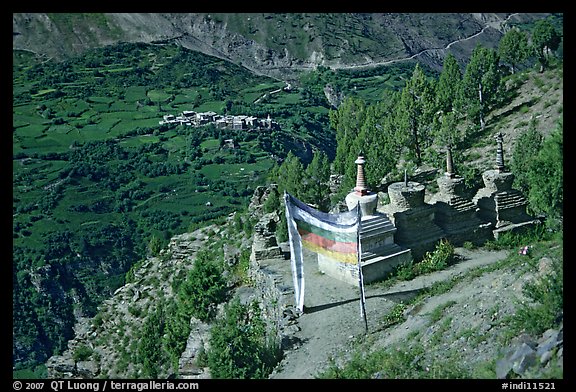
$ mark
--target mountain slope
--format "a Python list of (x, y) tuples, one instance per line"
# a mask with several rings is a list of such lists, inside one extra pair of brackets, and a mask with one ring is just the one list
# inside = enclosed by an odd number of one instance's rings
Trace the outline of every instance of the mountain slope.
[[(358, 288), (319, 274), (314, 264), (314, 256), (307, 253), (306, 290), (308, 311), (283, 329), (286, 344), (284, 358), (270, 378), (314, 378), (327, 371), (334, 371), (334, 363), (342, 367), (354, 359), (355, 352), (376, 353), (389, 347), (411, 347), (419, 376), (430, 378), (457, 377), (494, 378), (497, 372), (509, 371), (510, 355), (525, 342), (536, 347), (540, 345), (547, 359), (543, 366), (530, 370), (522, 368), (523, 376), (537, 378), (557, 377), (562, 371), (563, 358), (559, 341), (547, 341), (548, 335), (560, 336), (563, 327), (560, 323), (545, 336), (541, 334), (520, 334), (521, 339), (513, 339), (509, 336), (515, 315), (522, 301), (527, 301), (524, 284), (547, 275), (555, 265), (562, 262), (562, 245), (561, 241), (535, 244), (534, 252), (528, 257), (516, 255), (516, 250), (456, 249), (461, 261), (447, 269), (390, 286), (375, 284), (366, 287), (369, 336), (364, 336), (364, 326), (358, 312)], [(168, 298), (172, 295), (167, 285), (157, 283), (172, 281), (179, 270), (188, 269), (201, 242), (215, 242), (214, 238), (225, 238), (226, 225), (221, 232), (208, 234), (209, 228), (173, 238), (171, 244), (181, 249), (165, 260), (150, 257), (137, 272), (137, 282), (126, 285), (99, 308), (109, 321), (100, 326), (88, 319), (78, 325), (76, 338), (69, 343), (70, 349), (61, 357), (53, 357), (49, 362), (50, 371), (61, 369), (56, 377), (79, 375), (80, 370), (92, 376), (124, 377), (138, 375), (138, 370), (128, 359), (135, 351), (132, 346), (146, 315), (158, 304), (157, 298)], [(509, 106), (495, 113), (488, 125), (504, 131), (506, 140), (512, 142), (525, 127), (532, 116), (541, 119), (537, 129), (548, 135), (563, 107), (562, 68), (557, 68), (544, 73), (528, 72), (524, 78), (519, 78), (519, 95)], [(292, 305), (293, 298), (291, 274), (287, 260), (279, 258), (259, 262), (260, 270), (271, 276), (286, 301), (279, 301), (281, 310)], [(489, 168), (493, 160), (494, 144), (472, 150), (481, 158), (477, 163), (483, 168)], [(90, 346), (95, 354), (90, 361), (73, 362), (74, 352), (83, 345)], [(206, 339), (206, 327), (192, 330), (188, 342), (193, 347)], [(403, 305), (401, 322), (389, 326), (388, 318)], [(209, 377), (207, 368), (196, 367), (192, 378)], [(260, 289), (244, 285), (237, 291), (245, 294)], [(366, 377), (387, 378), (391, 376), (380, 372)], [(544, 342), (554, 345), (553, 350), (544, 350)], [(431, 294), (410, 303), (420, 293)], [(405, 366), (402, 374), (409, 374), (411, 367)], [(422, 348), (426, 349), (426, 355), (416, 353)], [(194, 238), (193, 246), (189, 246), (188, 238)], [(151, 293), (148, 299), (138, 293)], [(450, 366), (441, 370), (438, 364)], [(527, 110), (514, 109), (525, 105)], [(249, 246), (246, 241), (241, 247)]]
[(446, 50), (450, 50), (460, 60), (466, 59), (478, 42), (490, 48), (498, 42), (506, 23), (524, 23), (541, 18), (547, 14), (445, 13), (415, 13), (361, 14), (343, 13), (309, 14), (189, 13), (181, 14), (142, 13), (65, 14), (21, 13), (13, 15), (13, 48), (59, 59), (80, 53), (89, 48), (120, 42), (155, 42), (160, 43), (174, 41), (185, 47), (241, 64), (254, 72), (281, 79), (291, 79), (300, 71), (313, 69), (320, 65), (335, 68), (365, 67), (419, 56), (419, 60), (435, 68), (440, 68)]

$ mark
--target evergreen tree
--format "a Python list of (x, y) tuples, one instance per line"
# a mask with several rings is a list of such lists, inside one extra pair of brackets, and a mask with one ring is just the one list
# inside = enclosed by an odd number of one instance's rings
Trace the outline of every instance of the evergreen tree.
[(438, 80), (436, 87), (436, 106), (437, 110), (434, 114), (432, 126), (435, 144), (442, 147), (454, 147), (463, 140), (463, 134), (458, 128), (458, 114), (455, 107), (462, 78), (462, 72), (455, 58), (452, 54), (448, 54), (444, 60), (443, 68)]
[(355, 141), (361, 127), (365, 120), (366, 104), (363, 100), (359, 98), (349, 97), (343, 101), (338, 110), (329, 112), (330, 125), (336, 132), (336, 140), (337, 144), (336, 155), (333, 164), (334, 172), (338, 174), (345, 174), (347, 167), (357, 158), (358, 151), (352, 151), (352, 145)]
[(166, 320), (165, 327), (165, 333), (163, 337), (163, 344), (168, 354), (172, 368), (173, 369), (178, 369), (179, 360), (186, 347), (187, 340), (190, 332), (190, 320), (192, 313), (192, 309), (186, 309), (184, 305), (181, 302), (177, 301), (177, 303), (171, 305), (167, 311), (167, 313), (170, 317)]
[(462, 73), (455, 57), (450, 53), (445, 57), (442, 71), (439, 77), (436, 89), (436, 103), (439, 111), (446, 113), (452, 111), (457, 94), (458, 88), (462, 78)]
[(541, 150), (535, 158), (530, 166), (528, 177), (530, 185), (529, 197), (530, 207), (534, 212), (546, 214), (550, 218), (561, 218), (563, 215), (563, 127), (561, 119), (558, 128), (547, 138), (543, 142)]
[[(363, 143), (362, 148), (366, 160), (365, 171), (365, 177), (367, 185), (370, 189), (375, 189), (380, 185), (381, 179), (393, 170), (397, 161), (397, 158), (401, 152), (402, 146), (397, 140), (398, 133), (396, 132), (391, 111), (391, 107), (383, 103), (378, 103), (369, 107), (367, 113), (366, 120), (361, 130)], [(351, 169), (356, 170), (355, 164)]]
[(474, 50), (465, 71), (459, 91), (457, 105), (460, 111), (467, 113), (469, 119), (478, 118), (481, 129), (485, 128), (485, 117), (498, 97), (501, 81), (501, 77), (498, 67), (498, 57), (496, 53), (493, 49), (485, 48), (479, 44)]
[(404, 139), (409, 149), (409, 154), (414, 158), (417, 165), (422, 164), (422, 151), (429, 145), (430, 139), (430, 131), (433, 114), (435, 113), (434, 92), (434, 85), (427, 79), (419, 65), (420, 64), (416, 64), (411, 78), (403, 89), (401, 95), (400, 100), (397, 106), (396, 121), (398, 131), (404, 135)]
[(512, 153), (512, 160), (510, 165), (511, 169), (515, 176), (514, 183), (515, 188), (527, 195), (530, 187), (529, 175), (530, 167), (533, 163), (541, 148), (542, 144), (542, 136), (536, 127), (536, 120), (532, 119), (529, 128), (521, 134), (517, 141), (514, 149)]
[(532, 48), (540, 64), (540, 72), (543, 72), (545, 67), (548, 66), (549, 52), (557, 50), (561, 41), (561, 37), (549, 20), (545, 19), (536, 22), (532, 34)]
[(455, 112), (447, 112), (438, 117), (437, 124), (435, 128), (435, 141), (439, 146), (457, 148), (464, 139), (465, 135), (458, 126), (457, 118)]
[(138, 348), (138, 358), (143, 367), (142, 368), (144, 377), (151, 378), (158, 378), (159, 373), (163, 357), (162, 342), (162, 337), (164, 329), (164, 315), (161, 305), (155, 312), (150, 314), (143, 326), (143, 330), (140, 336)]
[(327, 154), (324, 152), (319, 150), (314, 152), (313, 159), (307, 167), (305, 173), (303, 194), (305, 202), (317, 205), (319, 210), (328, 211), (330, 206), (330, 190), (329, 186), (330, 174), (330, 165)]
[(280, 359), (280, 352), (276, 343), (267, 337), (265, 324), (261, 316), (261, 311), (256, 301), (246, 305), (241, 304), (238, 297), (225, 306), (225, 314), (223, 318), (217, 320), (210, 332), (210, 348), (206, 355), (212, 379), (262, 379), (267, 377)]
[(291, 151), (289, 151), (286, 158), (278, 168), (274, 176), (278, 185), (278, 189), (281, 196), (285, 191), (300, 199), (303, 199), (303, 185), (302, 183), (304, 171), (304, 167), (298, 157)]
[(515, 74), (515, 66), (525, 61), (529, 55), (529, 48), (527, 35), (519, 30), (518, 28), (513, 28), (508, 30), (501, 39), (498, 45), (498, 54), (501, 60), (510, 65), (512, 74)]
[(216, 308), (218, 304), (225, 301), (228, 293), (226, 280), (223, 276), (223, 267), (218, 260), (213, 260), (213, 256), (206, 251), (202, 251), (197, 253), (194, 264), (180, 290), (178, 294), (179, 300), (185, 308), (192, 310), (192, 315), (203, 321), (209, 321), (213, 319), (216, 313)]

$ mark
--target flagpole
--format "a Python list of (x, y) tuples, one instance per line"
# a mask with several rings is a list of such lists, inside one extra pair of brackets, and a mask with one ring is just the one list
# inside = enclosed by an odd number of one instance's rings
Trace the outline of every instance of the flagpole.
[(292, 273), (294, 288), (296, 307), (300, 313), (304, 313), (304, 275), (302, 255), (301, 245), (296, 246), (295, 244), (297, 240), (293, 237), (298, 236), (297, 228), (295, 228), (293, 218), (290, 210), (291, 208), (290, 195), (284, 190), (284, 196), (286, 212), (286, 218), (288, 229), (288, 233), (290, 249), (291, 269)]
[(357, 241), (358, 267), (359, 284), (360, 292), (360, 313), (363, 318), (365, 326), (365, 331), (367, 335), (368, 332), (368, 328), (366, 312), (365, 307), (365, 294), (364, 289), (363, 276), (361, 262), (361, 240), (360, 236), (361, 216), (360, 202), (356, 205), (358, 216)]

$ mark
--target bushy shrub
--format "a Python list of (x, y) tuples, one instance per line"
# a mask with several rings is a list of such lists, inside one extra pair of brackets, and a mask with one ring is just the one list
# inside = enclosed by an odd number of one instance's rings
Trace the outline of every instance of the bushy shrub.
[(267, 336), (265, 324), (261, 316), (261, 312), (257, 302), (255, 301), (248, 305), (242, 305), (237, 297), (235, 300), (226, 305), (224, 318), (218, 319), (211, 330), (210, 341), (210, 348), (207, 353), (206, 358), (212, 378), (221, 379), (262, 379), (268, 376), (281, 358), (281, 352), (278, 343)]
[(414, 263), (413, 261), (404, 264), (397, 268), (395, 272), (396, 277), (401, 280), (409, 280), (414, 278), (417, 276), (444, 269), (454, 263), (454, 247), (449, 241), (442, 239), (436, 246), (434, 252), (426, 252), (421, 262)]
[(91, 357), (93, 353), (93, 350), (89, 347), (85, 345), (79, 345), (75, 350), (73, 354), (73, 358), (75, 362), (81, 361), (85, 361)]
[(522, 302), (513, 320), (513, 325), (516, 330), (520, 331), (524, 330), (529, 333), (536, 335), (541, 334), (548, 329), (555, 327), (557, 321), (560, 315), (563, 311), (563, 266), (561, 260), (553, 259), (551, 272), (533, 281), (527, 282), (523, 287), (522, 293), (532, 301), (523, 304)]
[(224, 269), (222, 263), (215, 259), (206, 251), (198, 252), (195, 262), (179, 292), (179, 300), (186, 308), (191, 309), (193, 315), (203, 321), (209, 321), (213, 319), (216, 313), (217, 305), (223, 302), (227, 299), (227, 283), (223, 275)]

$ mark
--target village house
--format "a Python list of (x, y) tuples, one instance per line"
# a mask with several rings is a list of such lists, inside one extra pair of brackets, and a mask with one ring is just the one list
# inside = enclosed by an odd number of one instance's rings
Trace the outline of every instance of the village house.
[(178, 116), (170, 114), (163, 116), (163, 120), (159, 121), (160, 125), (166, 124), (175, 125), (201, 126), (212, 123), (219, 128), (228, 128), (236, 130), (265, 129), (274, 129), (279, 128), (279, 124), (271, 119), (269, 114), (266, 119), (260, 119), (254, 116), (240, 115), (219, 115), (212, 111), (206, 112), (184, 111)]

